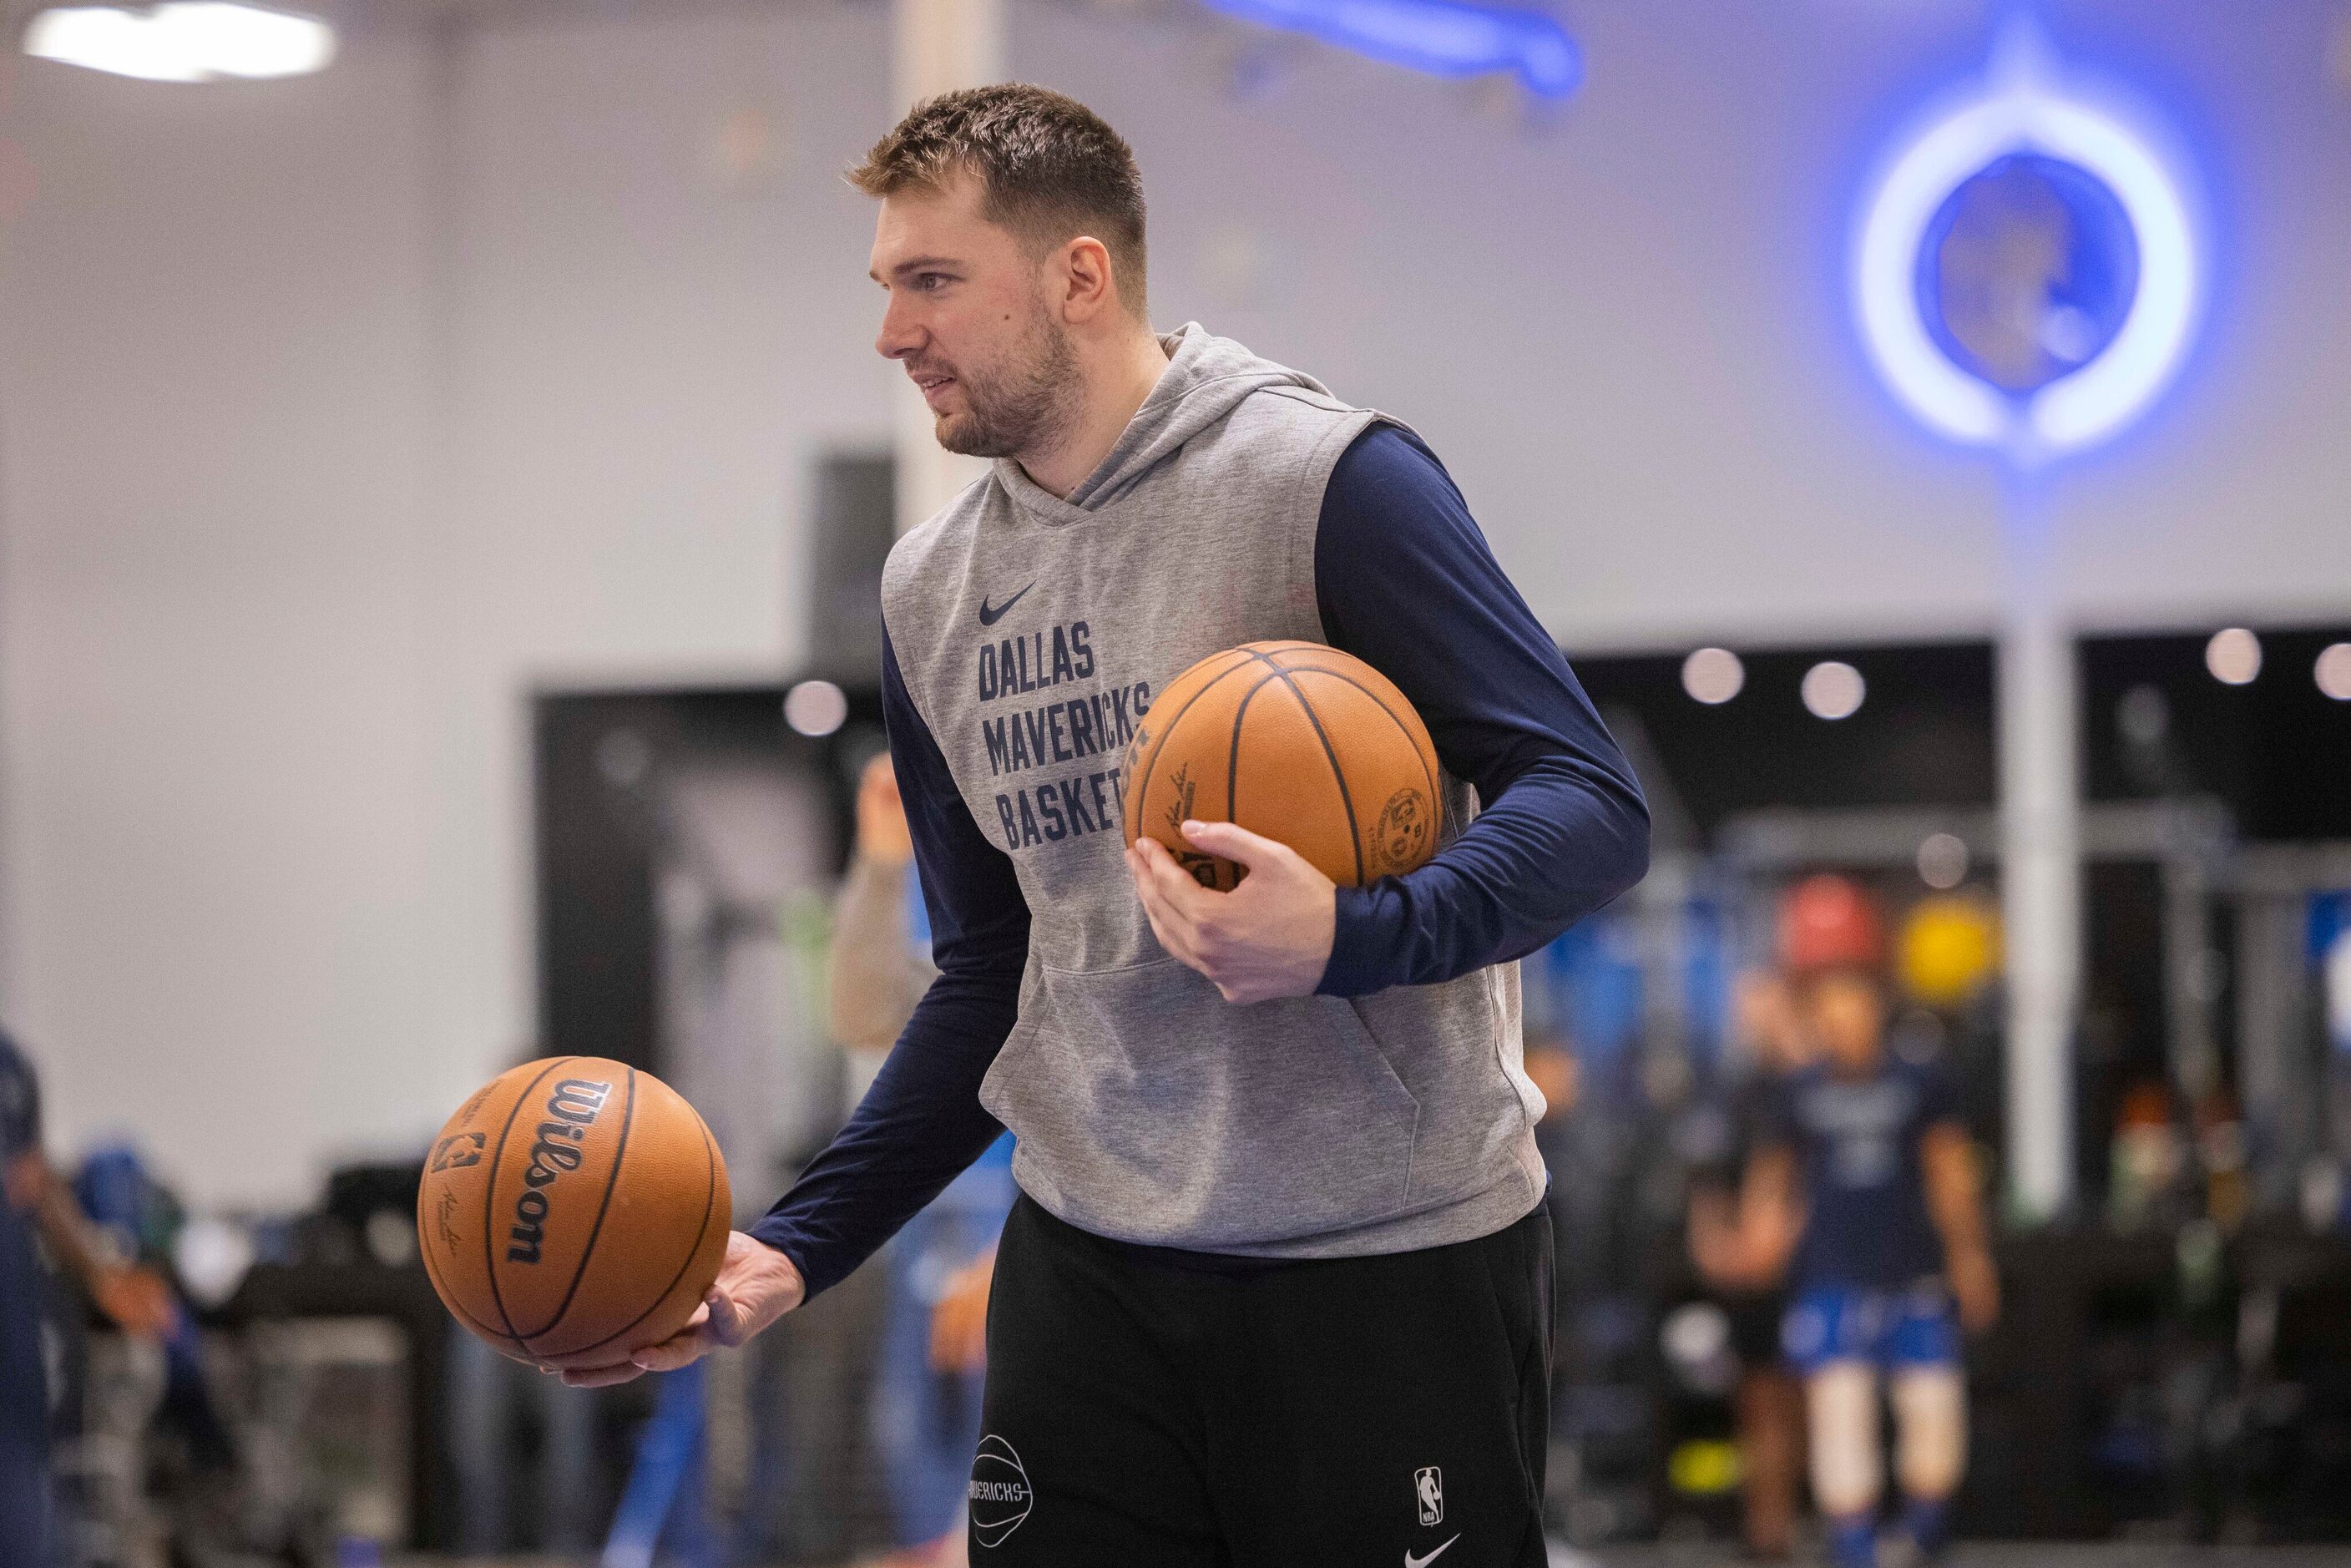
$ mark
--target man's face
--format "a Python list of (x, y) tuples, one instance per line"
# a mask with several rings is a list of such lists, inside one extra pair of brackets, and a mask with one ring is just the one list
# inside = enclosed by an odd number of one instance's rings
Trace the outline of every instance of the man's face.
[(1834, 1071), (1857, 1075), (1873, 1071), (1880, 1061), (1886, 1003), (1875, 977), (1861, 970), (1833, 969), (1810, 979), (1803, 988), (1802, 1008), (1808, 1031)]
[(939, 189), (908, 188), (883, 199), (872, 257), (871, 275), (886, 288), (888, 300), (876, 347), (884, 356), (903, 361), (932, 412), (940, 445), (952, 452), (987, 457), (1014, 456), (1051, 445), (1074, 419), (1080, 395), (1074, 348), (1047, 294), (1051, 263), (1027, 255), (1014, 234), (983, 216), (980, 182), (960, 175)]

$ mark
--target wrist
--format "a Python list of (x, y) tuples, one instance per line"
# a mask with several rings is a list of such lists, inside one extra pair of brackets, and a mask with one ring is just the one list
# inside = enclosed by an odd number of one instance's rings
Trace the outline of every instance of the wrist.
[(1371, 973), (1382, 932), (1370, 889), (1334, 886), (1332, 892), (1331, 941), (1315, 989), (1318, 995), (1351, 997), (1384, 988), (1384, 983)]
[(806, 1274), (795, 1260), (779, 1246), (755, 1237), (768, 1255), (768, 1268), (776, 1279), (789, 1310), (805, 1301), (808, 1294)]

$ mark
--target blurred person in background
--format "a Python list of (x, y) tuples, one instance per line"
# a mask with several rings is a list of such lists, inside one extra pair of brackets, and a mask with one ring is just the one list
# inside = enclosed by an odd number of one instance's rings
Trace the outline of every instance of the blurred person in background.
[(150, 1340), (162, 1338), (172, 1326), (176, 1308), (161, 1277), (118, 1262), (84, 1218), (68, 1186), (48, 1162), (41, 1145), (39, 1085), (30, 1063), (9, 1039), (0, 1034), (0, 1564), (34, 1568), (52, 1562), (52, 1501), (48, 1447), (49, 1411), (37, 1236), (57, 1265), (77, 1282), (100, 1312), (124, 1331)]
[(1734, 991), (1735, 1020), (1747, 1065), (1719, 1109), (1719, 1140), (1711, 1158), (1693, 1171), (1688, 1228), (1691, 1260), (1716, 1296), (1730, 1324), (1732, 1347), (1740, 1366), (1736, 1405), (1741, 1468), (1742, 1539), (1751, 1555), (1774, 1560), (1787, 1557), (1793, 1546), (1802, 1433), (1803, 1390), (1781, 1354), (1780, 1334), (1787, 1301), (1781, 1275), (1750, 1283), (1740, 1276), (1739, 1194), (1755, 1149), (1772, 1124), (1773, 1110), (1788, 1079), (1812, 1058), (1787, 982), (1776, 969), (1757, 967), (1740, 975)]
[[(880, 1362), (871, 1414), (872, 1438), (885, 1468), (899, 1549), (884, 1562), (893, 1568), (933, 1568), (964, 1562), (963, 1497), (980, 1435), (986, 1314), (997, 1239), (1013, 1198), (1008, 1135), (954, 1181), (893, 1238), (883, 1253), (888, 1278)], [(913, 843), (890, 757), (884, 751), (865, 764), (856, 799), (856, 846), (837, 908), (827, 979), (832, 1030), (850, 1053), (852, 1097), (861, 1097), (936, 972), (929, 958), (929, 934), (913, 870)]]
[(1802, 1025), (1819, 1057), (1788, 1079), (1750, 1166), (1740, 1207), (1739, 1244), (1720, 1257), (1729, 1276), (1757, 1286), (1786, 1271), (1793, 1301), (1783, 1324), (1782, 1347), (1804, 1381), (1813, 1496), (1825, 1519), (1830, 1561), (1839, 1568), (1873, 1568), (1882, 1479), (1877, 1405), (1882, 1377), (1896, 1417), (1896, 1479), (1905, 1501), (1904, 1531), (1926, 1561), (1939, 1558), (1947, 1541), (1947, 1508), (1965, 1468), (1966, 1429), (1961, 1330), (1982, 1333), (1997, 1319), (2000, 1300), (1968, 1134), (1959, 1115), (1956, 1085), (1938, 1063), (1909, 1061), (1887, 1051), (1888, 994), (1883, 923), (1866, 894), (1846, 878), (1816, 875), (1793, 889), (1782, 911), (1781, 943)]

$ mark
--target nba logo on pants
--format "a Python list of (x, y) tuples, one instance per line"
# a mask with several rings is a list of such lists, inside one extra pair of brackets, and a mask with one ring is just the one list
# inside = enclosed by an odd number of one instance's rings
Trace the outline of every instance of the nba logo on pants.
[(1415, 1486), (1418, 1510), (1418, 1523), (1424, 1527), (1437, 1525), (1443, 1521), (1443, 1503), (1440, 1469), (1435, 1467), (1419, 1469), (1415, 1474)]

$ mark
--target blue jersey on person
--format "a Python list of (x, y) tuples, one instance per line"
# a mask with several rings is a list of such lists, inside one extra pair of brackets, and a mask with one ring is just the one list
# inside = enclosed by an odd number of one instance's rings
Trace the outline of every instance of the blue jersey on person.
[[(38, 1564), (47, 1561), (49, 1505), (47, 1461), (47, 1400), (42, 1353), (42, 1284), (34, 1246), (33, 1215), (0, 1199), (0, 1563)], [(41, 1148), (38, 1087), (32, 1068), (12, 1041), (0, 1033), (0, 1171), (13, 1171), (21, 1160)]]
[(1824, 1285), (1890, 1291), (1943, 1273), (1943, 1244), (1928, 1208), (1923, 1158), (1923, 1140), (1930, 1125), (1959, 1120), (1957, 1091), (1948, 1073), (1891, 1056), (1868, 1076), (1845, 1078), (1817, 1063), (1790, 1076), (1782, 1087), (1773, 1121), (1763, 1140), (1790, 1147), (1809, 1217), (1792, 1269), (1792, 1283), (1799, 1290)]

